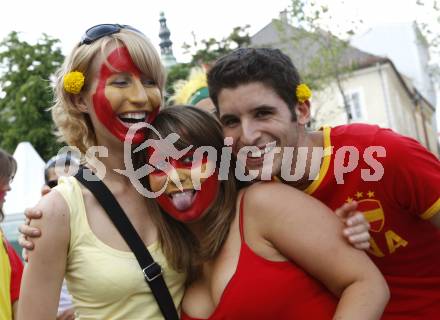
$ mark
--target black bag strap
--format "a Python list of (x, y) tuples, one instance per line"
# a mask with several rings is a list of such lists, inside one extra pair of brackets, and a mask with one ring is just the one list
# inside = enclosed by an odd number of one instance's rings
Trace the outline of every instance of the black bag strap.
[[(105, 210), (115, 226), (123, 237), (127, 244), (134, 253), (143, 272), (145, 280), (149, 286), (156, 300), (163, 315), (166, 320), (178, 320), (179, 318), (173, 300), (164, 280), (162, 274), (162, 269), (160, 265), (155, 262), (145, 245), (123, 210), (111, 192), (105, 185), (90, 169), (80, 166), (75, 178), (90, 190), (100, 204)], [(85, 179), (85, 172), (89, 177), (93, 176), (93, 179)]]

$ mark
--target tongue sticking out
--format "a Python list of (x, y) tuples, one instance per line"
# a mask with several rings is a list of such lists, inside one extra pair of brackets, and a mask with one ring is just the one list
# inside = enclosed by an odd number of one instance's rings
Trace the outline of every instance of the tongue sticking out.
[(194, 196), (193, 190), (188, 190), (181, 192), (175, 193), (171, 195), (171, 199), (174, 206), (177, 210), (182, 211), (187, 210), (191, 205), (193, 200), (193, 196)]

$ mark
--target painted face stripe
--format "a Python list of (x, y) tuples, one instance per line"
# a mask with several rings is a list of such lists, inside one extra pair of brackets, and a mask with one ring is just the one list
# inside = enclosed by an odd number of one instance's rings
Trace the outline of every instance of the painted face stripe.
[[(110, 102), (105, 94), (106, 83), (109, 77), (119, 72), (126, 72), (131, 74), (138, 78), (141, 76), (141, 72), (133, 62), (127, 48), (125, 47), (118, 47), (109, 54), (106, 61), (101, 66), (99, 76), (99, 81), (95, 92), (93, 95), (93, 106), (96, 114), (100, 122), (118, 139), (123, 142), (125, 139), (129, 129), (120, 121), (116, 113), (114, 112)], [(142, 142), (145, 138), (144, 131), (138, 131), (133, 138), (133, 143), (137, 144)], [(151, 111), (146, 119), (149, 123), (153, 121), (159, 111), (159, 105), (152, 112)]]
[(208, 157), (205, 153), (202, 158), (194, 159), (191, 161), (183, 161), (189, 157), (194, 155), (194, 151), (190, 151), (178, 159), (170, 159), (163, 155), (155, 153), (155, 149), (153, 147), (149, 147), (147, 153), (150, 160), (150, 164), (157, 169), (150, 174), (163, 175), (169, 173), (173, 169), (192, 169), (199, 168), (208, 162)]

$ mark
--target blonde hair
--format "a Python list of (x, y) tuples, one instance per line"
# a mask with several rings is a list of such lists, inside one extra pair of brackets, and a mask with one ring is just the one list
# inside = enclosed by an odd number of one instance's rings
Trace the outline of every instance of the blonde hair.
[(83, 73), (85, 77), (85, 84), (80, 94), (87, 92), (91, 83), (91, 70), (93, 60), (98, 53), (106, 57), (109, 50), (114, 45), (122, 45), (126, 47), (134, 63), (139, 69), (143, 73), (150, 75), (157, 85), (161, 92), (162, 98), (165, 85), (166, 77), (165, 70), (162, 64), (158, 53), (149, 40), (143, 35), (129, 29), (121, 29), (120, 32), (103, 37), (90, 44), (76, 45), (70, 54), (66, 58), (61, 68), (57, 71), (54, 89), (55, 102), (51, 109), (53, 118), (58, 130), (56, 133), (60, 141), (65, 141), (68, 145), (75, 146), (84, 154), (88, 148), (96, 144), (96, 137), (95, 132), (88, 114), (81, 112), (75, 105), (73, 101), (73, 96), (65, 91), (63, 86), (63, 82), (65, 75), (72, 71), (79, 71)]

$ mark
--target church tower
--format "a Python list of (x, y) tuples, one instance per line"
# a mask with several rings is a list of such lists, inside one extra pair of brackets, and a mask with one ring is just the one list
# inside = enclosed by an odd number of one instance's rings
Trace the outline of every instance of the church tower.
[(172, 47), (172, 42), (170, 39), (170, 32), (166, 24), (166, 19), (163, 11), (162, 13), (161, 11), (159, 20), (160, 24), (160, 29), (159, 36), (161, 40), (160, 44), (161, 52), (161, 58), (163, 63), (166, 68), (168, 68), (176, 64), (177, 62), (173, 54)]

